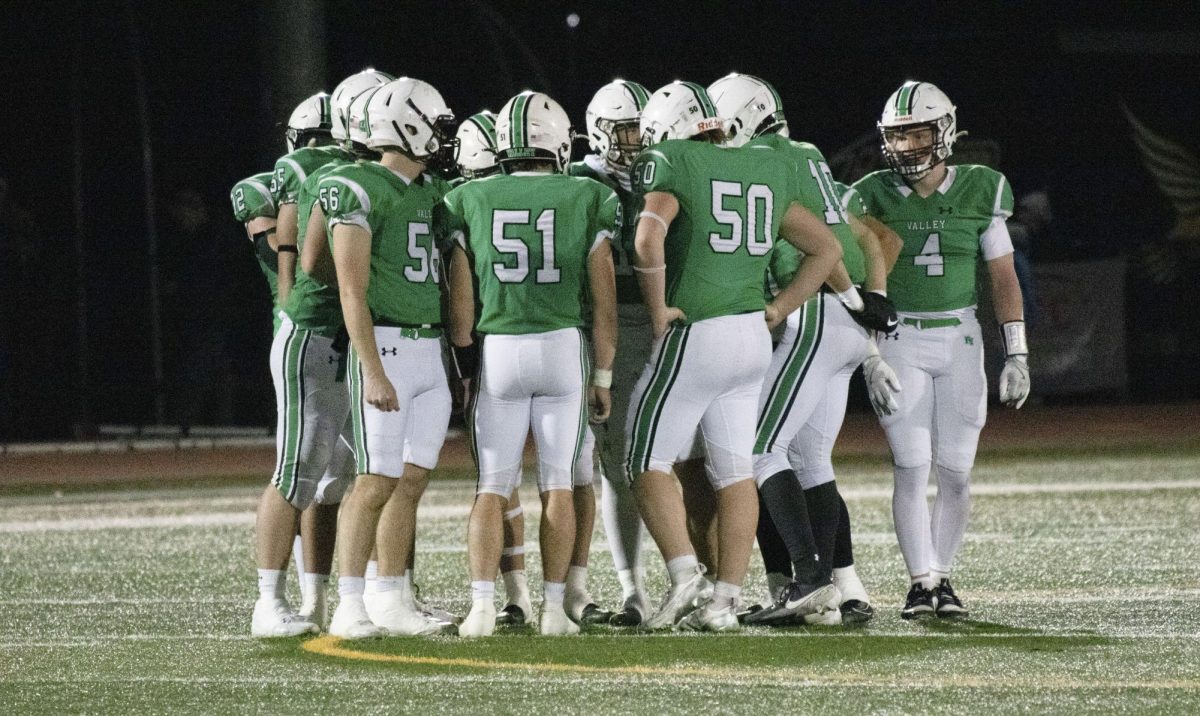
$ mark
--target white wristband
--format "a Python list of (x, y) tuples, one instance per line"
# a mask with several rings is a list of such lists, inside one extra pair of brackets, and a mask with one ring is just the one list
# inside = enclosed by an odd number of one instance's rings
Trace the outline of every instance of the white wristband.
[(662, 227), (665, 232), (669, 230), (669, 225), (662, 217), (653, 212), (647, 211), (641, 211), (638, 216), (639, 218), (646, 217), (658, 222)]
[(607, 389), (611, 388), (612, 380), (612, 370), (600, 369), (594, 369), (593, 372), (591, 383), (595, 388)]
[(851, 311), (857, 312), (862, 311), (865, 306), (864, 302), (857, 288), (852, 285), (847, 291), (835, 293), (840, 301)]
[(665, 271), (665, 264), (654, 267), (649, 267), (645, 268), (636, 266), (633, 267), (634, 271), (641, 273), (656, 273)]
[(1023, 355), (1028, 355), (1028, 350), (1025, 327), (1025, 322), (1022, 320), (1018, 321), (1010, 321), (1001, 325), (1001, 332), (1006, 356)]

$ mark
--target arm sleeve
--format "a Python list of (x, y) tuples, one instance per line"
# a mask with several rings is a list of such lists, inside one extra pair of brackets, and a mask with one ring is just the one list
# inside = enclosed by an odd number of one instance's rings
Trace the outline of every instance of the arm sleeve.
[(447, 194), (439, 204), (435, 206), (434, 220), (443, 252), (448, 255), (455, 245), (470, 253), (470, 249), (467, 240), (467, 226), (461, 210), (461, 192), (454, 190)]
[(616, 194), (613, 190), (604, 187), (602, 191), (597, 192), (599, 205), (595, 215), (594, 230), (588, 252), (589, 254), (597, 248), (602, 241), (614, 242), (620, 234), (623, 220), (620, 202)]
[(998, 182), (993, 201), (991, 221), (980, 236), (981, 252), (984, 260), (991, 260), (1014, 252), (1012, 241), (1006, 225), (1007, 218), (1012, 215), (1014, 202), (1012, 190), (1010, 185), (1002, 174), (997, 174)]
[(349, 178), (335, 175), (330, 175), (322, 179), (318, 186), (317, 193), (329, 227), (339, 224), (357, 225), (373, 235), (373, 229), (369, 221), (371, 210), (371, 200), (364, 188), (355, 181)]

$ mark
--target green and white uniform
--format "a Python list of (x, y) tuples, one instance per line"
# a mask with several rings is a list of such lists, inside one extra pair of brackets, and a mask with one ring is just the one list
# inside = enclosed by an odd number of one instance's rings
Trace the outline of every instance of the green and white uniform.
[[(760, 398), (755, 449), (755, 477), (759, 484), (782, 471), (793, 469), (806, 490), (834, 480), (831, 453), (844, 418), (850, 377), (867, 354), (867, 331), (857, 324), (836, 295), (824, 291), (812, 297), (787, 318), (783, 337), (775, 349)], [(842, 246), (844, 264), (853, 283), (861, 285), (866, 276), (866, 260), (847, 218), (824, 155), (812, 144), (790, 140), (775, 133), (753, 139), (749, 146), (768, 146), (783, 154), (798, 169), (798, 202), (825, 221)], [(799, 264), (799, 253), (789, 243), (778, 242), (771, 267), (775, 285), (782, 287), (790, 282)], [(804, 455), (799, 465), (789, 459), (789, 450)]]
[(531, 426), (538, 449), (540, 490), (571, 489), (587, 423), (586, 383), (589, 367), (586, 341), (582, 337), (584, 295), (588, 285), (588, 259), (594, 250), (621, 230), (620, 204), (614, 191), (591, 179), (530, 171), (477, 179), (451, 191), (444, 203), (447, 233), (472, 256), (482, 307), (477, 329), (484, 336), (473, 418), (473, 443), (480, 475), (477, 491), (509, 496), (519, 480), (522, 451)]
[[(277, 208), (274, 195), (269, 191), (273, 172), (263, 172), (237, 182), (231, 190), (230, 196), (235, 219), (244, 224), (258, 218), (276, 218)], [(260, 268), (268, 283), (272, 298), (274, 330), (279, 329), (278, 304), (278, 262), (277, 255), (270, 245), (267, 232), (262, 232), (251, 239)]]
[[(904, 242), (900, 256), (888, 279), (888, 291), (900, 318), (899, 330), (879, 339), (881, 356), (895, 371), (904, 389), (897, 397), (899, 410), (880, 419), (890, 445), (897, 474), (894, 508), (897, 531), (910, 574), (927, 574), (931, 569), (948, 572), (963, 534), (939, 537), (936, 524), (931, 532), (925, 493), (930, 466), (965, 476), (973, 466), (979, 435), (986, 418), (986, 381), (983, 366), (983, 343), (976, 314), (976, 285), (978, 264), (1013, 252), (1005, 221), (1012, 212), (1012, 190), (1003, 175), (982, 165), (948, 166), (945, 179), (930, 197), (921, 197), (889, 170), (870, 174), (852, 186), (864, 202), (867, 212), (897, 233)], [(909, 472), (922, 473), (916, 480), (899, 479)], [(939, 489), (938, 502), (941, 511), (944, 489)]]
[(687, 321), (671, 327), (657, 343), (634, 389), (626, 425), (628, 446), (626, 468), (630, 480), (649, 470), (669, 472), (679, 456), (687, 451), (700, 427), (710, 480), (718, 490), (751, 476), (755, 409), (771, 353), (771, 339), (763, 318), (763, 282), (782, 217), (798, 192), (796, 171), (781, 153), (767, 147), (726, 148), (698, 141), (667, 140), (641, 153), (630, 175), (639, 193), (668, 192), (679, 201), (679, 212), (665, 237), (666, 303), (684, 311)]
[(338, 224), (354, 225), (367, 231), (371, 245), (370, 270), (366, 301), (372, 317), (375, 338), (386, 375), (396, 391), (401, 409), (386, 413), (367, 403), (363, 394), (363, 367), (354, 346), (350, 348), (349, 367), (354, 444), (359, 472), (400, 478), (407, 463), (430, 470), (436, 466), (449, 422), (451, 402), (441, 350), (442, 323), (440, 281), (440, 254), (434, 238), (433, 211), (449, 188), (445, 181), (423, 173), (411, 182), (379, 163), (364, 162), (337, 168), (320, 180), (319, 195), (331, 230)]
[[(272, 346), (271, 367), (277, 402), (277, 460), (273, 483), (297, 509), (304, 509), (315, 499), (323, 504), (338, 504), (355, 472), (352, 454), (339, 436), (347, 426), (349, 399), (344, 380), (344, 356), (334, 349), (334, 340), (342, 326), (336, 290), (312, 279), (297, 266), (294, 285), (278, 315), (280, 323)], [(297, 203), (298, 245), (302, 244), (316, 194), (316, 175), (353, 160), (353, 155), (334, 147), (301, 148), (278, 160), (270, 189), (278, 204)]]

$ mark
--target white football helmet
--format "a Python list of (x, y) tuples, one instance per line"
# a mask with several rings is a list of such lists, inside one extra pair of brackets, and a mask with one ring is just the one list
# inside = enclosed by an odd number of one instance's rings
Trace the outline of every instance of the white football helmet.
[(499, 112), (496, 124), (496, 132), (498, 161), (503, 169), (506, 161), (534, 159), (547, 159), (553, 162), (556, 171), (562, 172), (570, 158), (573, 133), (568, 115), (557, 102), (545, 94), (526, 90), (510, 99)]
[(455, 158), (461, 176), (468, 180), (478, 178), (492, 174), (499, 170), (496, 154), (496, 114), (488, 110), (484, 110), (463, 120), (456, 133), (457, 143)]
[(658, 89), (652, 94), (642, 111), (641, 121), (642, 146), (647, 147), (669, 139), (686, 139), (707, 132), (717, 130), (723, 135), (727, 124), (719, 115), (706, 89), (695, 83), (678, 80)]
[(639, 141), (632, 144), (620, 142), (620, 133), (632, 130), (640, 134), (640, 119), (642, 111), (650, 95), (644, 86), (635, 82), (617, 79), (599, 89), (587, 107), (585, 116), (590, 148), (604, 159), (610, 166), (627, 171), (642, 148)]
[[(914, 181), (923, 177), (952, 154), (952, 146), (956, 139), (963, 134), (956, 131), (955, 107), (944, 93), (935, 86), (927, 82), (907, 81), (889, 97), (877, 126), (882, 140), (882, 152), (891, 169), (906, 179)], [(932, 144), (926, 147), (897, 149), (893, 147), (897, 129), (918, 129), (924, 126), (930, 127), (933, 135)]]
[(383, 85), (395, 78), (388, 74), (368, 68), (348, 77), (338, 84), (330, 95), (333, 122), (331, 132), (332, 138), (341, 143), (349, 141), (349, 109), (352, 102), (357, 96), (366, 91)]
[(366, 119), (366, 110), (371, 97), (380, 88), (374, 87), (360, 93), (354, 98), (349, 107), (347, 115), (348, 131), (348, 139), (351, 151), (363, 158), (375, 159), (379, 156), (378, 152), (368, 148), (369, 130)]
[(288, 120), (285, 136), (289, 153), (307, 144), (309, 140), (315, 137), (330, 137), (331, 123), (330, 98), (326, 92), (320, 92), (303, 100), (293, 111)]
[(406, 155), (433, 167), (452, 160), (455, 141), (453, 137), (454, 115), (437, 90), (427, 83), (417, 79), (402, 77), (379, 87), (370, 98), (366, 110), (369, 135), (367, 146), (377, 150), (397, 149)]
[(708, 92), (720, 116), (727, 121), (727, 146), (740, 147), (753, 138), (773, 131), (785, 137), (789, 136), (787, 122), (783, 112), (781, 99), (773, 86), (760, 78), (745, 74), (733, 73), (710, 84)]

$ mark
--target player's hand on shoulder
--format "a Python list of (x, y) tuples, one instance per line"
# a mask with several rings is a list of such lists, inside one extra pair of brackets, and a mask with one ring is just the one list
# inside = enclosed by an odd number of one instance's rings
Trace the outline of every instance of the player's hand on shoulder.
[(1013, 355), (1006, 358), (1005, 364), (999, 378), (999, 395), (1001, 401), (1004, 405), (1019, 409), (1030, 395), (1031, 381), (1026, 355)]

